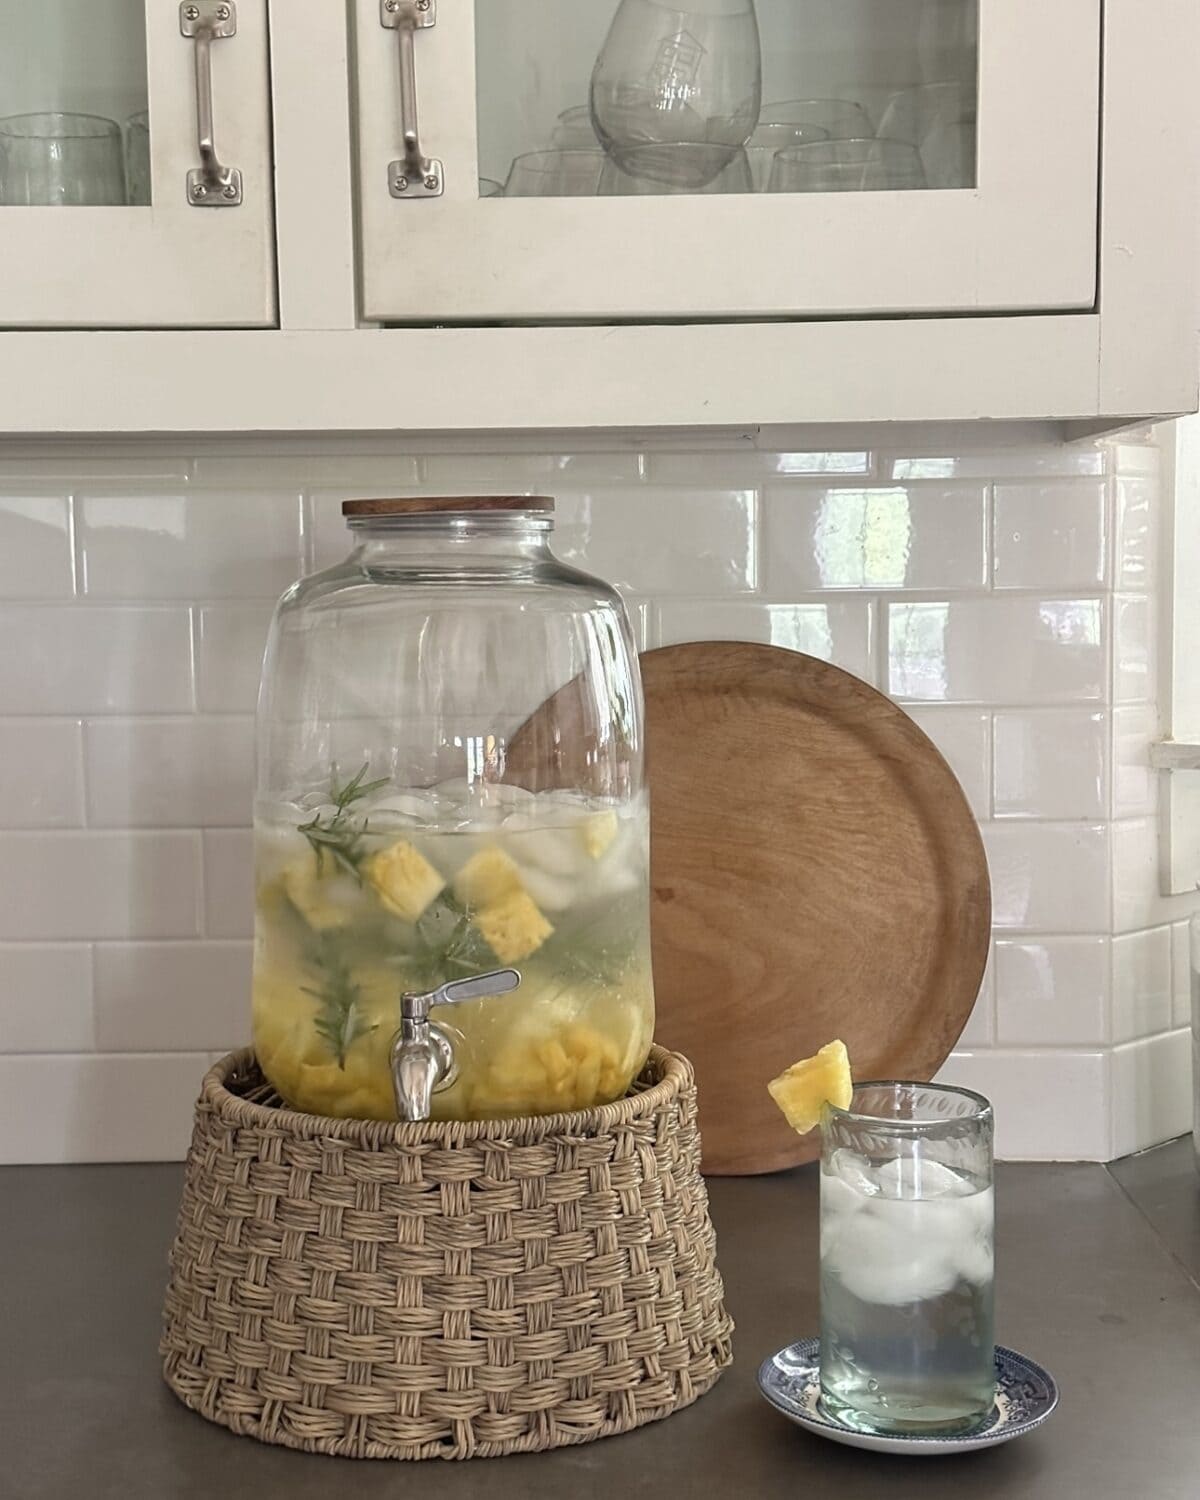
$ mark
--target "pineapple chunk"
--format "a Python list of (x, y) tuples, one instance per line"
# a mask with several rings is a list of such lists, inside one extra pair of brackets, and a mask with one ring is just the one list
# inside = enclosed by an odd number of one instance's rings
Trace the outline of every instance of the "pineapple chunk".
[(594, 860), (600, 860), (616, 839), (619, 827), (616, 811), (609, 810), (589, 817), (580, 826), (580, 835), (587, 854)]
[(309, 851), (305, 856), (289, 864), (281, 874), (280, 883), (289, 901), (313, 931), (324, 931), (349, 925), (355, 918), (354, 903), (356, 892), (351, 879), (339, 879), (330, 859), (324, 862), (324, 868), (319, 870), (315, 852)]
[(506, 852), (496, 846), (488, 846), (473, 855), (454, 878), (454, 891), (459, 900), (470, 908), (484, 908), (493, 906), (524, 890), (517, 865)]
[(843, 1042), (835, 1040), (820, 1049), (816, 1055), (798, 1062), (768, 1084), (768, 1090), (794, 1130), (803, 1135), (819, 1124), (824, 1105), (828, 1103), (845, 1110), (851, 1102), (853, 1088), (848, 1054)]
[(416, 922), (445, 886), (445, 879), (413, 844), (403, 839), (397, 842), (366, 860), (361, 867), (362, 876), (375, 890), (385, 908), (409, 922)]
[(503, 963), (511, 963), (527, 957), (541, 947), (554, 930), (535, 903), (522, 888), (474, 913), (472, 921), (497, 956)]

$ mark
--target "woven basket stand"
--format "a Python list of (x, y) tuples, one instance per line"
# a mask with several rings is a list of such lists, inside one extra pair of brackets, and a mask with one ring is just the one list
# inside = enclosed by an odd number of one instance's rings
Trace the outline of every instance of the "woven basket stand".
[(306, 1451), (363, 1458), (470, 1458), (544, 1450), (629, 1431), (685, 1407), (711, 1388), (731, 1359), (731, 1335), (700, 1164), (694, 1077), (687, 1059), (655, 1047), (640, 1081), (625, 1099), (589, 1112), (509, 1121), (392, 1124), (336, 1120), (291, 1112), (268, 1090), (249, 1051), (229, 1055), (205, 1076), (197, 1109), (165, 1305), (161, 1348), (166, 1382), (186, 1405), (235, 1432)]

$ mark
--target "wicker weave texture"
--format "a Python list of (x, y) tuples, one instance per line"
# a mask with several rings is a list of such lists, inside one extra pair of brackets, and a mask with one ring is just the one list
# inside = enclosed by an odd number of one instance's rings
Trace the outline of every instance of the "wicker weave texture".
[(731, 1338), (702, 1176), (693, 1073), (685, 1059), (655, 1047), (640, 1084), (625, 1100), (587, 1113), (503, 1122), (391, 1125), (320, 1118), (278, 1108), (248, 1052), (230, 1055), (208, 1073), (199, 1098), (165, 1306), (162, 1346), (166, 1382), (186, 1405), (236, 1432), (308, 1451), (369, 1458), (468, 1458), (541, 1450), (625, 1432), (688, 1405), (711, 1387), (731, 1360)]

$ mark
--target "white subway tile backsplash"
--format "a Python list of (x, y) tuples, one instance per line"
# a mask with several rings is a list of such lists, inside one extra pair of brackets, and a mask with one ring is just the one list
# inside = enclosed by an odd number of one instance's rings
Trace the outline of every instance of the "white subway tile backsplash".
[(194, 832), (150, 833), (0, 833), (0, 939), (21, 940), (196, 936), (199, 931), (199, 884), (198, 835)]
[(1116, 1047), (1112, 1054), (1112, 1156), (1120, 1157), (1187, 1133), (1192, 1128), (1191, 1037), (1187, 1031), (1178, 1031)]
[(994, 479), (1014, 477), (1071, 476), (1099, 476), (1105, 472), (1105, 453), (1100, 447), (1084, 444), (1055, 444), (1030, 448), (1023, 445), (997, 450), (982, 450), (952, 454), (932, 449), (926, 454), (884, 455), (880, 461), (880, 472), (897, 479), (948, 478), (974, 478)]
[(1099, 1050), (997, 1051), (955, 1052), (939, 1075), (939, 1081), (974, 1089), (990, 1099), (995, 1109), (997, 1155), (1008, 1160), (1106, 1160), (1109, 1154), (1108, 1085), (1108, 1054)]
[(990, 716), (984, 712), (968, 708), (914, 706), (909, 711), (912, 718), (931, 740), (949, 764), (978, 818), (987, 819), (991, 812), (992, 741)]
[(74, 594), (74, 565), (70, 499), (61, 495), (0, 495), (0, 599), (65, 598)]
[(995, 1043), (996, 1035), (995, 944), (991, 949), (974, 1008), (956, 1044), (957, 1048), (964, 1051), (989, 1047)]
[(1109, 1001), (1110, 939), (1105, 936), (1089, 937), (1031, 937), (1023, 940), (1003, 939), (996, 942), (996, 981), (998, 997), (997, 1040), (1001, 1046), (1069, 1047), (1109, 1042)]
[(49, 944), (28, 942), (0, 945), (0, 1054), (89, 1051), (96, 1047), (92, 989), (91, 954), (87, 943)]
[(121, 713), (189, 712), (193, 706), (191, 621), (188, 607), (111, 608), (0, 604), (0, 713), (14, 715), (71, 715)]
[(1158, 709), (1153, 705), (1115, 708), (1112, 715), (1112, 816), (1117, 819), (1131, 818), (1154, 813), (1157, 806), (1158, 774), (1150, 766), (1150, 747), (1159, 736)]
[[(824, 476), (868, 476), (872, 471), (872, 453), (865, 451), (762, 451), (747, 446), (730, 451), (705, 454), (702, 471), (705, 483), (738, 486), (751, 479), (764, 480), (781, 477)], [(646, 459), (646, 478), (656, 484), (694, 485), (699, 477), (696, 452), (662, 453), (650, 451)]]
[(250, 944), (207, 940), (202, 942), (104, 943), (94, 945), (95, 1027), (98, 1049), (111, 1052), (227, 1051), (250, 1044)]
[(882, 486), (784, 487), (768, 489), (765, 508), (766, 589), (776, 598), (823, 589), (979, 589), (987, 582), (986, 489), (981, 485), (914, 485)]
[(1159, 927), (1114, 937), (1112, 944), (1112, 996), (1113, 1042), (1121, 1043), (1167, 1031), (1171, 1028), (1173, 1019), (1171, 936), (1170, 927)]
[(86, 754), (89, 824), (94, 827), (183, 827), (246, 826), (251, 819), (254, 765), (253, 720), (231, 716), (207, 717), (196, 716), (180, 719), (98, 719), (86, 725)]
[(191, 1137), (194, 1104), (209, 1064), (206, 1055), (173, 1053), (168, 1055), (112, 1055), (0, 1056), (0, 1163), (119, 1162), (181, 1160)]
[(1108, 829), (1104, 824), (996, 823), (982, 829), (992, 881), (993, 924), (996, 929), (1069, 933), (1102, 933), (1109, 930), (1109, 898)]
[(256, 707), (264, 651), (274, 606), (263, 604), (225, 604), (205, 607), (197, 611), (196, 674), (197, 707), (203, 713), (253, 713)]
[(0, 720), (0, 829), (79, 827), (84, 821), (81, 728), (79, 720), (30, 719)]
[(254, 894), (252, 836), (249, 830), (210, 830), (203, 833), (205, 920), (204, 930), (207, 936), (217, 938), (250, 938), (253, 934)]
[(1193, 964), (1190, 947), (1190, 924), (1185, 920), (1173, 924), (1171, 928), (1172, 948), (1172, 984), (1173, 996), (1172, 1015), (1174, 1027), (1186, 1027), (1192, 1025), (1192, 969), (1196, 969), (1198, 977), (1195, 982), (1200, 988), (1200, 938), (1198, 942), (1195, 964)]
[(790, 605), (767, 605), (758, 603), (667, 600), (658, 609), (658, 643), (663, 646), (685, 641), (719, 639), (752, 641), (787, 648), (829, 661), (863, 680), (874, 681), (872, 604), (862, 600), (819, 601)]
[(994, 583), (997, 588), (1061, 589), (1070, 587), (1085, 590), (1102, 586), (1106, 580), (1107, 508), (1107, 480), (1074, 484), (997, 484), (994, 495)]
[(77, 501), (77, 521), (84, 562), (85, 590), (90, 597), (107, 599), (210, 598), (276, 598), (301, 572), (301, 499), (299, 493), (223, 492), (194, 491), (176, 495), (89, 495)]
[[(643, 594), (683, 595), (710, 594), (720, 596), (752, 591), (758, 582), (758, 497), (755, 489), (686, 491), (666, 488), (648, 488), (636, 491), (615, 490), (560, 494), (554, 544), (555, 553), (564, 561), (594, 573), (616, 586)], [(687, 514), (687, 525), (680, 525), (680, 514)]]
[(1153, 702), (1156, 694), (1157, 642), (1157, 621), (1149, 599), (1141, 596), (1117, 595), (1113, 601), (1113, 669), (1114, 673), (1113, 700), (1118, 704)]
[(1108, 816), (1108, 722), (1106, 714), (1070, 709), (1004, 711), (995, 715), (994, 813), (997, 818), (1024, 818), (1097, 820)]
[(1053, 702), (1099, 700), (1105, 696), (1104, 602), (1098, 599), (1051, 599), (999, 596), (993, 598), (891, 603), (888, 607), (889, 690), (894, 697), (907, 700), (1043, 704)]
[(1158, 482), (1147, 478), (1119, 477), (1115, 480), (1114, 557), (1114, 587), (1120, 593), (1146, 593), (1152, 591), (1158, 583), (1158, 555), (1159, 529), (1157, 523)]

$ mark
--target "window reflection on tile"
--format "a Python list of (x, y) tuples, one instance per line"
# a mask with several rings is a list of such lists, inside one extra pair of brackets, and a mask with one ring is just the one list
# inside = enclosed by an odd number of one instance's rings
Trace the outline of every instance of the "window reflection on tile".
[(1114, 532), (1114, 586), (1119, 591), (1137, 592), (1152, 589), (1156, 581), (1158, 494), (1158, 481), (1144, 478), (1121, 478), (1116, 481), (1116, 514)]
[(1136, 703), (1153, 701), (1156, 688), (1156, 623), (1149, 599), (1137, 596), (1118, 596), (1114, 601), (1114, 700), (1118, 703)]
[(929, 701), (1046, 703), (1098, 699), (1104, 695), (1104, 607), (1101, 600), (1054, 600), (997, 596), (989, 598), (889, 604), (888, 628), (888, 690), (897, 697)]
[(782, 605), (764, 605), (746, 602), (715, 605), (709, 601), (673, 600), (660, 604), (658, 641), (662, 645), (704, 639), (745, 640), (802, 652), (833, 663), (865, 680), (875, 681), (872, 661), (873, 607), (868, 601), (855, 599)]
[(772, 488), (767, 494), (766, 521), (768, 586), (776, 598), (792, 591), (823, 589), (978, 588), (986, 582), (985, 488), (981, 485), (933, 486), (816, 487)]

